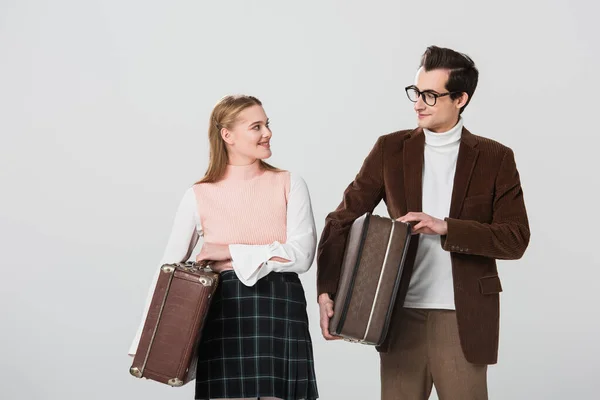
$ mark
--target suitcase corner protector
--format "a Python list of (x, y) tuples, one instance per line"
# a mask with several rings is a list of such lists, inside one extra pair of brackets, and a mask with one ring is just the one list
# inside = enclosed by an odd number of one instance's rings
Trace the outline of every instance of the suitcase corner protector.
[(173, 379), (169, 379), (168, 383), (170, 386), (177, 387), (182, 386), (184, 382), (181, 380), (177, 378), (171, 378)]
[(203, 276), (199, 278), (199, 282), (204, 286), (208, 287), (213, 285), (214, 281), (212, 278)]
[(172, 265), (168, 264), (166, 264), (161, 267), (162, 272), (164, 272), (168, 274), (172, 273), (176, 270), (175, 269)]
[(130, 370), (129, 369), (131, 375), (137, 378), (142, 378), (142, 373), (139, 368), (135, 367), (131, 367)]

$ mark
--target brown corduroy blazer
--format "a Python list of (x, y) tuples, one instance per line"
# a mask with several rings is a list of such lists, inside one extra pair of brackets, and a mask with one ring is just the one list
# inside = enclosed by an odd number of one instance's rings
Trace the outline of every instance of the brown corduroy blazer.
[[(468, 362), (479, 364), (493, 364), (497, 363), (499, 327), (499, 294), (502, 289), (496, 266), (496, 259), (520, 259), (529, 244), (530, 232), (519, 175), (512, 150), (493, 140), (471, 134), (467, 129), (463, 128), (456, 169), (448, 223), (448, 234), (441, 237), (440, 246), (451, 253), (456, 312), (461, 345)], [(318, 293), (331, 293), (335, 298), (347, 235), (354, 220), (365, 213), (370, 212), (383, 200), (391, 217), (398, 218), (409, 212), (422, 212), (422, 178), (425, 136), (422, 129), (401, 131), (381, 136), (364, 162), (355, 179), (344, 191), (343, 200), (336, 210), (329, 214), (317, 249), (317, 279)], [(411, 241), (398, 298), (404, 300), (414, 265), (419, 235), (414, 235)], [(393, 328), (377, 351), (386, 351), (393, 333)], [(397, 303), (392, 318), (392, 327), (398, 323), (398, 309), (403, 305)]]

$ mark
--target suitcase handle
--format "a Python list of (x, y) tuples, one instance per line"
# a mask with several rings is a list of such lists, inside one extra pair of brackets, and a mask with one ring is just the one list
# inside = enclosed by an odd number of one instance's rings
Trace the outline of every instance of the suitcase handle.
[(198, 262), (186, 261), (188, 262), (183, 262), (177, 263), (175, 264), (187, 270), (203, 270), (207, 272), (212, 271), (209, 266), (211, 262), (207, 261)]

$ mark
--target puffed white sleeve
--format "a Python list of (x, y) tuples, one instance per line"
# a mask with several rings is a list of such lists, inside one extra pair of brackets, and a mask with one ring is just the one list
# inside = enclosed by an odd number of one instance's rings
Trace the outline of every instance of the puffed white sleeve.
[(197, 212), (195, 195), (193, 188), (189, 188), (185, 193), (180, 203), (175, 216), (168, 242), (159, 266), (156, 270), (146, 298), (145, 304), (142, 315), (141, 321), (133, 341), (130, 346), (128, 355), (135, 355), (139, 342), (158, 278), (160, 273), (160, 267), (165, 264), (172, 263), (184, 262), (188, 260), (200, 237), (198, 233), (201, 229)]
[[(287, 238), (286, 243), (273, 242), (267, 245), (252, 245), (230, 244), (229, 248), (231, 255), (233, 268), (240, 281), (247, 286), (253, 286), (257, 281), (271, 272), (295, 272), (299, 274), (309, 271), (315, 256), (317, 235), (309, 191), (305, 182), (301, 177), (290, 173), (290, 189), (287, 207)], [(274, 257), (286, 260), (286, 262), (273, 260)]]

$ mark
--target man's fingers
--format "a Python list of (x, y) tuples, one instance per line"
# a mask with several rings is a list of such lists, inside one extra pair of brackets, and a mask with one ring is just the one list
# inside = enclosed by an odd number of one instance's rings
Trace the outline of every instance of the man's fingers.
[(323, 334), (323, 335), (326, 340), (339, 340), (343, 338), (338, 336), (332, 335), (328, 332), (326, 333)]
[(329, 333), (328, 326), (326, 327), (321, 326), (322, 332), (322, 336), (327, 340), (335, 340), (340, 338), (340, 337), (332, 335)]
[(416, 213), (410, 213), (406, 215), (397, 219), (397, 221), (405, 223), (410, 222), (421, 221), (426, 217), (422, 214)]
[(341, 337), (337, 336), (331, 335), (328, 328), (328, 325), (324, 327), (325, 326), (321, 325), (322, 335), (326, 340), (337, 340), (342, 339)]
[(417, 231), (422, 228), (426, 227), (426, 221), (422, 221), (420, 222), (413, 227), (414, 230)]
[(427, 227), (423, 227), (418, 230), (413, 230), (412, 233), (414, 235), (421, 234), (432, 235), (436, 235), (437, 233), (431, 229)]
[(320, 324), (322, 332), (322, 335), (326, 338), (329, 333), (328, 330), (328, 318), (325, 316), (327, 315), (322, 315), (321, 318)]
[(333, 303), (327, 303), (325, 307), (326, 307), (326, 311), (327, 315), (329, 318), (333, 317), (334, 313), (333, 307)]
[(320, 324), (322, 328), (327, 328), (329, 323), (329, 318), (326, 311), (324, 313), (322, 309), (320, 313)]
[(323, 337), (327, 340), (332, 340), (333, 336), (330, 335), (329, 330), (329, 320), (331, 315), (333, 315), (333, 311), (329, 303), (322, 306), (320, 312), (320, 324), (322, 332)]
[(330, 319), (334, 314), (333, 306), (334, 306), (333, 302), (327, 302), (327, 303), (320, 305), (320, 325), (323, 337), (327, 340), (338, 340), (343, 338), (330, 334), (329, 329), (329, 323)]
[(405, 215), (400, 217), (399, 219), (414, 218), (420, 214), (421, 213), (410, 212), (406, 214)]

